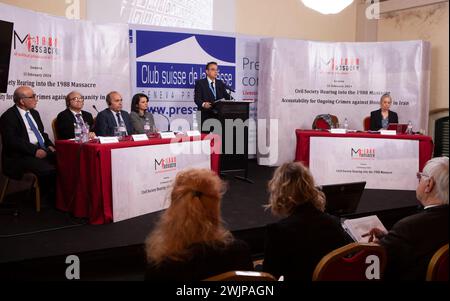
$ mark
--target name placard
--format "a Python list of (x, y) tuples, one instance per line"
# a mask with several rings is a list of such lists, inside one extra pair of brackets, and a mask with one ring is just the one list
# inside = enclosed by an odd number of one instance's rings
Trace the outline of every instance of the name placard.
[(136, 141), (144, 141), (148, 140), (148, 138), (146, 134), (134, 134), (136, 135), (132, 135), (133, 140)]
[(100, 144), (113, 143), (118, 143), (119, 141), (117, 137), (98, 137), (100, 142)]
[(395, 135), (397, 134), (396, 131), (397, 130), (380, 130), (380, 134), (383, 135)]
[(187, 136), (192, 137), (197, 136), (201, 136), (201, 134), (198, 130), (194, 130), (192, 131), (188, 131), (186, 132)]
[(160, 132), (161, 138), (163, 139), (167, 139), (176, 138), (175, 134), (173, 133), (175, 132)]

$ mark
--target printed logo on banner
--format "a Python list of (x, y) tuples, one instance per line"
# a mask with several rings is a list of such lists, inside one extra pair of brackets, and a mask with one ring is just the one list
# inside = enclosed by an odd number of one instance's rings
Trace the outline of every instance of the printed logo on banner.
[(175, 156), (171, 156), (173, 157), (162, 158), (159, 160), (155, 159), (154, 162), (154, 166), (155, 170), (157, 173), (171, 171), (175, 170), (177, 165), (176, 158)]
[(57, 36), (50, 35), (34, 35), (31, 33), (19, 33), (16, 31), (14, 31), (13, 47), (15, 56), (45, 59), (53, 59), (54, 57), (59, 55), (60, 50), (59, 46), (61, 42)]
[(143, 31), (137, 30), (136, 33), (136, 79), (138, 88), (173, 88), (190, 89), (194, 88), (195, 81), (206, 77), (205, 70), (205, 66), (207, 62), (214, 61), (218, 63), (220, 72), (218, 78), (224, 81), (230, 87), (235, 88), (235, 67), (236, 55), (235, 44), (236, 42), (234, 37), (227, 37), (207, 35), (183, 33), (160, 32), (154, 31)]
[(363, 160), (374, 160), (375, 158), (375, 148), (351, 148), (351, 157), (352, 159)]
[(322, 59), (321, 62), (320, 70), (324, 72), (330, 72), (340, 74), (345, 74), (359, 72), (360, 70), (360, 58), (356, 57), (331, 57), (333, 58)]

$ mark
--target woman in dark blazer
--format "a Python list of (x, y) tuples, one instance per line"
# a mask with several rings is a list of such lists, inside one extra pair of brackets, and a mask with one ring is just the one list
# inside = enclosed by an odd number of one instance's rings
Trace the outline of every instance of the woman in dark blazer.
[(338, 219), (323, 212), (325, 205), (325, 195), (315, 187), (313, 178), (309, 170), (298, 161), (281, 165), (275, 172), (273, 177), (269, 183), (269, 189), (270, 197), (268, 206), (275, 215), (283, 216), (285, 218), (276, 223), (266, 226), (266, 237), (263, 270), (277, 277), (283, 275), (285, 280), (298, 280), (311, 281), (314, 269), (323, 256), (336, 249), (351, 242), (351, 238), (347, 235), (341, 226)]
[(180, 281), (199, 281), (226, 272), (236, 270), (253, 270), (249, 247), (242, 241), (233, 238), (232, 234), (223, 226), (220, 214), (220, 204), (222, 195), (224, 191), (224, 184), (213, 171), (205, 169), (190, 169), (178, 173), (170, 197), (170, 206), (162, 215), (157, 225), (146, 240), (147, 267), (145, 279), (159, 281), (173, 280)]
[(398, 116), (396, 112), (390, 110), (392, 103), (392, 99), (390, 94), (386, 93), (381, 96), (380, 101), (380, 109), (371, 112), (370, 121), (370, 130), (374, 131), (378, 131), (380, 129), (387, 129), (390, 123), (398, 123)]

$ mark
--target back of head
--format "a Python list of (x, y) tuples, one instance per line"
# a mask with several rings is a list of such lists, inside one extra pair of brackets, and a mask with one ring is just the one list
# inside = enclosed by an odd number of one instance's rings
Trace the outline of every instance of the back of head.
[(150, 234), (146, 241), (146, 247), (147, 259), (157, 264), (167, 258), (173, 260), (183, 260), (189, 257), (190, 253), (186, 250), (192, 245), (198, 243), (203, 243), (211, 245), (225, 245), (232, 241), (231, 233), (223, 227), (220, 212), (220, 203), (222, 195), (225, 190), (224, 184), (220, 179), (213, 171), (206, 169), (190, 169), (178, 173), (173, 185), (170, 199), (171, 203), (169, 207), (163, 214), (155, 229)]
[(448, 192), (449, 192), (449, 157), (436, 157), (429, 160), (423, 170), (423, 172), (433, 178), (435, 183), (435, 197), (442, 202), (440, 204), (449, 204)]
[(299, 205), (310, 203), (316, 208), (321, 211), (324, 211), (325, 203), (325, 198), (323, 193), (315, 187), (314, 179), (308, 168), (299, 162), (291, 162), (289, 163), (285, 163), (277, 168), (272, 178), (269, 183), (269, 191), (270, 195), (268, 207), (274, 214), (284, 216), (292, 214)]

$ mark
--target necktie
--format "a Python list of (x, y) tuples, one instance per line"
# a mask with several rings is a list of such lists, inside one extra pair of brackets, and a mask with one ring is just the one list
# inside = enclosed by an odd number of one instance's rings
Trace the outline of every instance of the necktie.
[(78, 113), (74, 116), (76, 116), (77, 121), (79, 125), (83, 125), (84, 123), (82, 117), (81, 119), (81, 114)]
[(211, 85), (211, 91), (213, 92), (215, 99), (216, 97), (216, 92), (214, 87), (214, 83), (212, 80)]
[(128, 133), (126, 129), (126, 128), (125, 124), (122, 121), (122, 119), (120, 113), (116, 113), (117, 118), (118, 122), (118, 126), (120, 127), (122, 123), (124, 124), (125, 132), (127, 135)]
[(116, 113), (117, 118), (118, 122), (118, 126), (120, 126), (122, 122), (122, 121), (120, 113)]
[(29, 112), (26, 112), (25, 116), (29, 125), (31, 129), (35, 135), (38, 141), (39, 146), (43, 149), (46, 149), (44, 141), (39, 131), (36, 127), (31, 119), (30, 115), (29, 117)]

